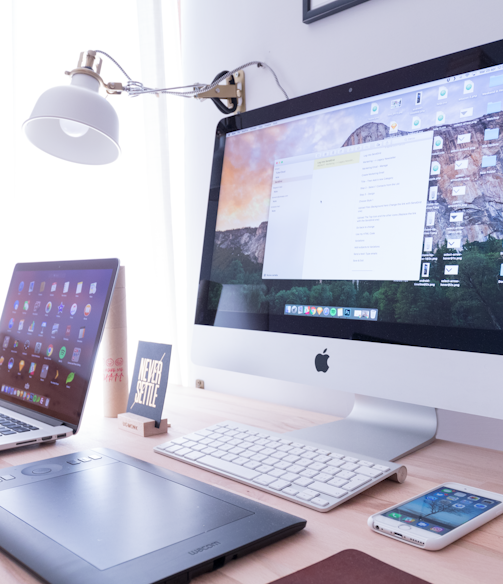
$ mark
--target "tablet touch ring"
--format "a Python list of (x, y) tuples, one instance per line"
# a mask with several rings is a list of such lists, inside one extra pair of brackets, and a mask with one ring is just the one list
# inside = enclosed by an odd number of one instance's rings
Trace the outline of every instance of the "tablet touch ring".
[(26, 468), (21, 471), (23, 475), (35, 477), (35, 476), (39, 476), (46, 475), (50, 473), (55, 473), (62, 470), (62, 466), (58, 464), (49, 464), (37, 463), (39, 464), (34, 464)]

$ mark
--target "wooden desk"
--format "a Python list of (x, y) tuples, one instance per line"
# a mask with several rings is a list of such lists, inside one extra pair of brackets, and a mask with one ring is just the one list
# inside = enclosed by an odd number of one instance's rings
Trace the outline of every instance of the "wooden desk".
[[(154, 453), (152, 449), (155, 445), (227, 419), (260, 427), (266, 430), (283, 432), (335, 420), (332, 416), (201, 390), (169, 387), (165, 412), (171, 425), (168, 435), (141, 438), (118, 429), (116, 419), (106, 419), (88, 410), (80, 432), (75, 436), (52, 445), (26, 447), (0, 453), (0, 469), (100, 446), (108, 447), (256, 500), (307, 519), (307, 527), (300, 533), (195, 579), (198, 584), (264, 584), (305, 567), (344, 549), (355, 548), (435, 584), (501, 584), (503, 580), (503, 515), (441, 551), (429, 552), (411, 547), (371, 532), (366, 523), (368, 516), (447, 480), (455, 481), (503, 493), (503, 453), (443, 441), (439, 441), (402, 459), (408, 470), (408, 478), (404, 484), (385, 481), (328, 513), (319, 513), (255, 489)], [(40, 582), (13, 559), (0, 553), (0, 580), (2, 584)]]

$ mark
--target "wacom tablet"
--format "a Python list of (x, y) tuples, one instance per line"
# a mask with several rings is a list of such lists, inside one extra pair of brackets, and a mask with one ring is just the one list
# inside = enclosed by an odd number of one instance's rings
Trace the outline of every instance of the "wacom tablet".
[(138, 584), (158, 582), (183, 583), (202, 573), (220, 567), (227, 562), (297, 532), (305, 526), (306, 521), (256, 502), (109, 449), (95, 449), (1, 470), (0, 485), (0, 546), (44, 579), (53, 584), (105, 583)]

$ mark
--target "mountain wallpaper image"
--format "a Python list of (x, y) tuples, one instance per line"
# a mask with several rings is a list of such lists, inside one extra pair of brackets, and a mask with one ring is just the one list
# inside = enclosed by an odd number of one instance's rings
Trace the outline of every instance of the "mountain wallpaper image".
[[(390, 127), (382, 122), (365, 122), (343, 139), (341, 133), (355, 121), (335, 115), (325, 114), (313, 119), (294, 121), (277, 126), (232, 137), (226, 145), (212, 267), (210, 305), (212, 309), (258, 313), (283, 314), (285, 304), (375, 308), (379, 309), (379, 321), (500, 330), (503, 326), (503, 276), (501, 267), (503, 263), (503, 143), (501, 114), (489, 114), (466, 122), (426, 128), (434, 131), (434, 142), (440, 138), (443, 146), (432, 151), (432, 161), (437, 161), (442, 168), (438, 177), (430, 177), (426, 212), (435, 211), (435, 229), (425, 228), (425, 237), (431, 237), (430, 251), (423, 251), (422, 264), (426, 271), (418, 282), (262, 280), (262, 270), (267, 232), (267, 222), (274, 160), (307, 153), (360, 144), (409, 133), (401, 130), (390, 135)], [(444, 266), (459, 263), (458, 277), (447, 278)], [(450, 213), (463, 212), (463, 222), (456, 228), (450, 220)], [(231, 285), (232, 293), (221, 297), (221, 284)], [(459, 135), (470, 134), (469, 142), (459, 144)], [(467, 167), (459, 171), (455, 163), (467, 159)], [(465, 187), (463, 196), (458, 196), (454, 187)], [(460, 240), (462, 247), (450, 248), (449, 243)], [(429, 193), (432, 186), (438, 187), (434, 199)], [(498, 138), (488, 140), (488, 135)]]

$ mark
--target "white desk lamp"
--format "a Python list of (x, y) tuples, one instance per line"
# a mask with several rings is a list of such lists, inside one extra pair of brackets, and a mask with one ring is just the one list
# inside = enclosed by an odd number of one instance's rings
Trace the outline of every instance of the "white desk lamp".
[[(225, 71), (219, 74), (210, 85), (195, 83), (187, 89), (187, 86), (168, 89), (155, 89), (144, 87), (142, 83), (132, 80), (114, 59), (104, 52), (91, 50), (81, 54), (76, 70), (64, 72), (71, 77), (71, 85), (55, 87), (44, 92), (38, 100), (29, 118), (23, 125), (27, 137), (35, 146), (49, 154), (71, 162), (95, 165), (111, 163), (117, 159), (120, 152), (119, 139), (119, 123), (117, 115), (110, 103), (98, 93), (101, 84), (109, 94), (119, 94), (125, 92), (134, 97), (146, 93), (165, 93), (184, 97), (211, 98), (223, 114), (245, 111), (244, 68), (253, 65), (269, 69), (275, 77), (277, 83), (287, 98), (286, 92), (282, 89), (274, 72), (264, 63), (257, 61), (250, 62), (232, 71)], [(102, 62), (97, 53), (103, 54), (112, 60), (121, 70), (128, 79), (127, 85), (117, 82), (105, 83), (100, 75)]]

